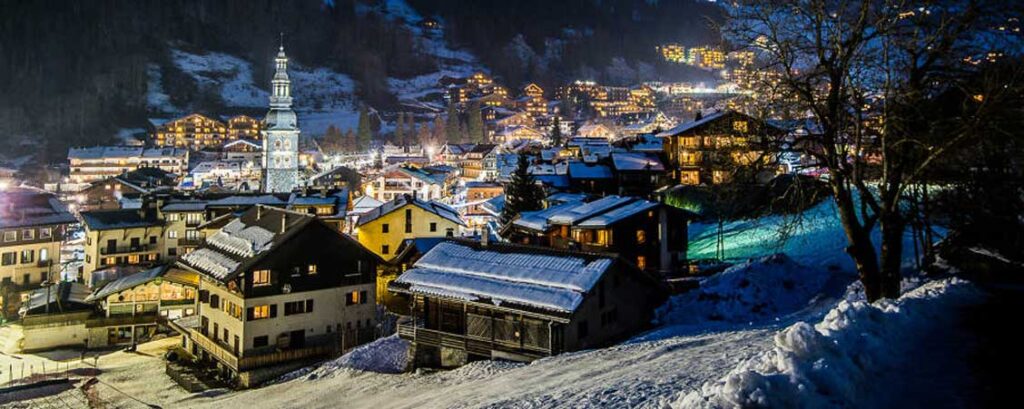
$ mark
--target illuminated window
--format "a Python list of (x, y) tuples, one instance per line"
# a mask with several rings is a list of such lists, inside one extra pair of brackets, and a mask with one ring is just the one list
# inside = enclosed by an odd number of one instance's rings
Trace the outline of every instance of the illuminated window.
[(35, 231), (31, 229), (27, 229), (22, 231), (22, 236), (23, 240), (33, 240)]
[(5, 242), (11, 242), (17, 240), (17, 232), (13, 230), (9, 230), (11, 231), (5, 231), (3, 236)]
[(253, 307), (252, 319), (254, 320), (261, 319), (270, 318), (270, 305), (261, 305)]
[(646, 257), (641, 255), (642, 256), (637, 256), (637, 265), (641, 270), (645, 270), (647, 266), (646, 261)]
[(138, 264), (140, 261), (140, 256), (137, 254), (133, 254), (128, 256), (128, 263), (131, 264)]
[(270, 285), (270, 270), (256, 270), (252, 272), (253, 280), (252, 278), (253, 286), (265, 286)]
[(643, 230), (637, 230), (636, 233), (636, 240), (637, 244), (642, 244), (646, 242), (646, 232)]
[(744, 132), (744, 133), (748, 131), (748, 123), (745, 121), (734, 121), (733, 124), (733, 130), (737, 131), (738, 132)]
[(317, 274), (318, 270), (318, 268), (316, 264), (311, 264), (309, 265), (308, 266), (308, 273), (309, 275), (313, 275)]

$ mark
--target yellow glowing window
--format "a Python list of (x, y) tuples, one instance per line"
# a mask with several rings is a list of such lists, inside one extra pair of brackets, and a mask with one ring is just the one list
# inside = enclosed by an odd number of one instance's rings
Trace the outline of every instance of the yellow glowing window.
[(637, 256), (637, 265), (641, 270), (646, 269), (647, 265), (646, 264), (646, 257), (641, 255), (642, 256)]
[(313, 275), (317, 274), (318, 270), (318, 268), (316, 264), (311, 264), (309, 265), (308, 266), (308, 273), (309, 275)]
[(253, 320), (260, 319), (270, 318), (270, 305), (262, 305), (253, 307)]
[(737, 131), (738, 132), (747, 132), (748, 130), (748, 125), (747, 121), (734, 121), (733, 124), (733, 130)]
[(253, 280), (253, 286), (263, 286), (270, 285), (270, 270), (256, 270), (252, 272)]
[(643, 230), (637, 230), (636, 233), (636, 238), (637, 244), (642, 244), (646, 242), (646, 232)]

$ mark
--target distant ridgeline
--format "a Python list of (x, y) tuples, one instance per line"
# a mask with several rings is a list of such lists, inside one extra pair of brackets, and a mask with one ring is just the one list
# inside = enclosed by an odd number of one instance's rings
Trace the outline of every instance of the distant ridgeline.
[[(64, 152), (66, 147), (107, 143), (116, 129), (137, 127), (154, 114), (148, 111), (147, 91), (154, 86), (150, 68), (157, 65), (163, 73), (158, 81), (173, 105), (187, 112), (222, 112), (226, 105), (219, 95), (203, 90), (197, 81), (173, 66), (171, 48), (195, 52), (214, 51), (233, 54), (253, 63), (253, 83), (264, 89), (273, 73), (271, 61), (280, 32), (289, 38), (289, 54), (306, 66), (329, 68), (350, 75), (358, 85), (359, 100), (384, 110), (398, 103), (388, 81), (437, 72), (443, 62), (426, 50), (419, 36), (446, 36), (449, 42), (465, 46), (506, 83), (516, 86), (533, 80), (546, 88), (586, 75), (606, 81), (612, 58), (621, 57), (634, 67), (637, 61), (658, 62), (655, 45), (684, 38), (703, 44), (715, 41), (702, 16), (721, 16), (719, 6), (702, 2), (651, 2), (643, 0), (546, 2), (535, 0), (511, 2), (452, 2), (425, 0), (391, 1), (380, 4), (351, 0), (282, 2), (259, 0), (248, 2), (103, 2), (85, 7), (54, 7), (38, 2), (0, 2), (0, 77), (18, 80), (0, 82), (0, 134), (27, 135), (54, 148), (25, 147), (26, 152)], [(411, 6), (412, 15), (387, 8)], [(531, 63), (510, 63), (509, 58), (527, 58)]]

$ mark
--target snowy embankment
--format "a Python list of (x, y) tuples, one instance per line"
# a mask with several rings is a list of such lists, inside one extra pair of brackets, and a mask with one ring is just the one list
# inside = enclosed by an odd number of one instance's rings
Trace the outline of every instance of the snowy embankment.
[[(829, 199), (807, 210), (799, 215), (772, 215), (754, 219), (738, 220), (724, 223), (722, 231), (725, 261), (738, 262), (777, 253), (784, 253), (794, 260), (809, 267), (837, 268), (847, 271), (854, 271), (853, 262), (844, 250), (848, 244), (838, 216), (838, 212), (833, 200)], [(714, 223), (692, 223), (689, 228), (688, 258), (692, 260), (711, 259), (716, 257), (718, 226)], [(912, 232), (908, 230), (904, 236), (904, 268), (913, 267), (914, 242)], [(872, 239), (877, 247), (880, 242), (880, 230), (876, 227), (872, 233)], [(945, 235), (945, 229), (935, 225), (935, 231), (939, 238)]]
[(698, 324), (712, 322), (741, 323), (752, 323), (770, 320), (807, 308), (812, 301), (824, 295), (829, 289), (835, 294), (837, 285), (843, 287), (854, 279), (853, 275), (842, 273), (831, 273), (799, 264), (784, 254), (776, 254), (748, 261), (733, 266), (702, 281), (698, 289), (671, 298), (658, 312), (660, 324)]
[(775, 334), (772, 348), (742, 363), (718, 380), (705, 383), (701, 388), (685, 394), (672, 406), (686, 408), (764, 407), (777, 408), (867, 407), (884, 402), (894, 402), (898, 386), (885, 384), (883, 374), (906, 366), (908, 357), (920, 356), (918, 337), (928, 333), (937, 321), (949, 320), (956, 308), (978, 297), (977, 291), (967, 283), (956, 278), (929, 282), (906, 293), (898, 300), (870, 304), (863, 301), (843, 300), (817, 324), (798, 322)]

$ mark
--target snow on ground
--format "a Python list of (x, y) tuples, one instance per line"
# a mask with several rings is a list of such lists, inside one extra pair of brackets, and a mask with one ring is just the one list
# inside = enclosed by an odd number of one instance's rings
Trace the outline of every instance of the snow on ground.
[[(691, 408), (754, 407), (789, 408), (853, 407), (887, 406), (903, 399), (917, 399), (920, 395), (902, 396), (908, 391), (900, 388), (900, 382), (886, 384), (883, 374), (897, 372), (915, 356), (920, 356), (921, 338), (931, 333), (935, 323), (950, 320), (955, 308), (978, 298), (979, 294), (974, 287), (961, 280), (955, 278), (929, 282), (906, 293), (898, 301), (869, 304), (863, 301), (843, 300), (817, 324), (798, 322), (775, 334), (772, 348), (742, 363), (720, 379), (705, 383), (700, 389), (685, 393), (673, 406)], [(950, 366), (946, 371), (956, 373), (957, 368)]]
[(409, 342), (400, 338), (395, 334), (358, 347), (334, 360), (323, 363), (316, 367), (307, 367), (282, 376), (280, 380), (285, 381), (300, 378), (310, 380), (333, 374), (346, 368), (354, 370), (390, 374), (401, 373), (405, 368), (408, 361)]
[[(301, 131), (313, 135), (321, 135), (331, 124), (343, 129), (355, 129), (358, 121), (358, 110), (354, 93), (357, 84), (348, 76), (325, 68), (306, 67), (294, 61), (289, 61), (289, 75), (292, 82), (292, 93)], [(265, 108), (269, 103), (268, 84), (255, 84), (251, 62), (228, 54), (215, 52), (194, 53), (172, 48), (172, 59), (175, 65), (194, 79), (200, 87), (215, 90), (228, 107)], [(147, 97), (150, 109), (157, 112), (181, 113), (179, 109), (170, 105), (169, 98), (163, 91), (160, 81), (160, 68), (154, 65), (149, 68), (149, 89)]]
[(159, 65), (155, 64), (147, 64), (147, 107), (152, 111), (166, 113), (178, 112), (179, 108), (175, 107), (170, 100), (170, 96), (164, 91), (162, 83), (162, 73)]
[(431, 32), (420, 27), (418, 23), (424, 18), (404, 0), (388, 0), (383, 2), (380, 7), (372, 8), (361, 4), (357, 10), (363, 13), (375, 12), (390, 20), (403, 22), (415, 38), (417, 50), (424, 54), (434, 57), (438, 64), (438, 71), (410, 78), (389, 78), (388, 82), (391, 91), (404, 103), (411, 104), (424, 98), (445, 92), (437, 83), (443, 76), (456, 77), (465, 77), (480, 71), (487, 72), (472, 53), (467, 50), (456, 48), (447, 43), (440, 32)]
[(838, 272), (831, 272), (818, 268), (810, 268), (797, 263), (784, 254), (776, 254), (735, 265), (702, 281), (698, 289), (671, 298), (659, 311), (659, 320), (665, 324), (698, 324), (707, 322), (747, 323), (771, 320), (804, 309), (813, 301), (826, 292), (826, 284), (833, 281), (844, 287), (855, 279), (854, 275)]
[[(726, 261), (739, 262), (776, 253), (784, 253), (794, 260), (809, 267), (837, 267), (846, 271), (854, 271), (853, 262), (844, 251), (848, 244), (838, 217), (838, 211), (833, 201), (829, 199), (802, 213), (801, 217), (773, 215), (754, 219), (732, 221), (724, 224), (724, 253)], [(693, 259), (715, 259), (717, 232), (717, 225), (713, 223), (692, 223), (689, 227), (689, 237), (688, 258)], [(913, 234), (908, 230), (904, 240), (904, 267), (913, 267)], [(872, 238), (877, 247), (880, 242), (880, 232), (877, 228), (873, 231)], [(944, 236), (945, 229), (936, 228), (937, 235)]]

